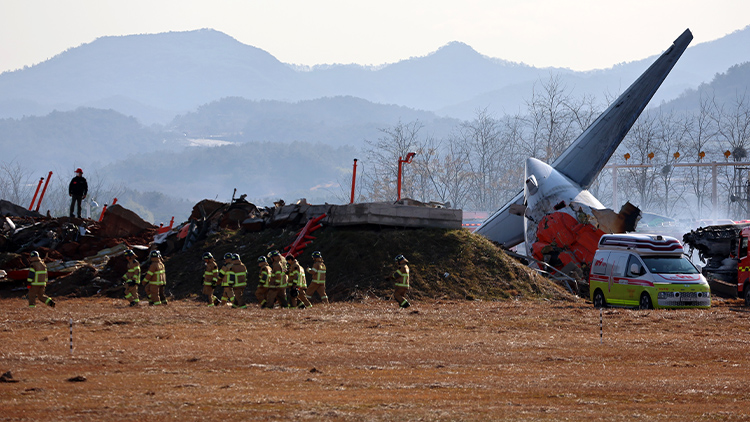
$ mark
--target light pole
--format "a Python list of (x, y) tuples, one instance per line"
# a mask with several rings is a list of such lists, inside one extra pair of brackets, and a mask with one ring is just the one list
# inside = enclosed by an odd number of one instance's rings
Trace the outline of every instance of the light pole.
[(407, 162), (407, 164), (411, 163), (413, 158), (416, 153), (414, 152), (409, 152), (404, 160), (400, 155), (398, 162), (398, 176), (397, 185), (398, 197), (397, 201), (401, 199), (402, 174), (402, 164)]
[(351, 195), (350, 204), (354, 204), (355, 190), (356, 175), (357, 161), (356, 157), (353, 161), (353, 171), (351, 189)]

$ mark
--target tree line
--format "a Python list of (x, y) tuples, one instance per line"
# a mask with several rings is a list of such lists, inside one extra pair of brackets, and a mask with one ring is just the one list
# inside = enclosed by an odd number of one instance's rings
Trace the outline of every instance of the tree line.
[[(411, 164), (403, 164), (402, 196), (426, 202), (436, 200), (460, 209), (494, 212), (522, 190), (526, 157), (534, 157), (550, 164), (590, 125), (607, 106), (588, 96), (577, 97), (555, 76), (546, 81), (537, 83), (524, 109), (512, 114), (493, 116), (484, 109), (476, 111), (474, 119), (460, 124), (449, 137), (438, 139), (425, 132), (420, 121), (401, 122), (391, 127), (380, 129), (381, 137), (366, 141), (365, 155), (358, 178), (357, 201), (393, 201), (397, 196), (398, 159), (410, 152), (416, 153)], [(663, 106), (645, 110), (621, 143), (609, 164), (642, 164), (651, 166), (620, 169), (617, 178), (617, 193), (621, 206), (627, 199), (645, 211), (675, 218), (697, 219), (711, 217), (711, 168), (674, 166), (678, 164), (716, 161), (747, 162), (750, 139), (750, 95), (738, 89), (732, 101), (720, 102), (705, 89), (697, 107), (690, 111), (678, 112)], [(750, 181), (747, 168), (740, 166), (719, 167), (717, 186), (721, 214), (739, 219), (748, 218), (748, 201), (750, 194)], [(613, 198), (613, 169), (604, 169), (589, 189), (603, 204), (611, 206)], [(341, 197), (349, 195), (343, 187)]]

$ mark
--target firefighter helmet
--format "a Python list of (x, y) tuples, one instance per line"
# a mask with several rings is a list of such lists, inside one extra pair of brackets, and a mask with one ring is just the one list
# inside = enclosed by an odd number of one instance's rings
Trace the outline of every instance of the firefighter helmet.
[(394, 260), (397, 262), (404, 261), (408, 262), (408, 260), (403, 256), (405, 255), (400, 254), (396, 256)]
[(161, 258), (161, 254), (159, 250), (154, 250), (150, 252), (150, 257), (153, 258)]
[(213, 257), (213, 255), (209, 252), (205, 252), (202, 256), (203, 259), (212, 259)]
[(267, 258), (264, 256), (260, 256), (259, 258), (258, 256), (257, 262), (259, 263), (263, 262), (265, 263), (267, 262)]
[(31, 252), (30, 252), (29, 256), (32, 257), (38, 257), (40, 256), (38, 251), (33, 251)]
[(234, 253), (232, 256), (232, 259), (235, 260), (240, 260), (240, 255), (238, 253)]
[(312, 254), (312, 258), (321, 258), (322, 260), (322, 255), (320, 251), (314, 251)]
[(129, 249), (127, 249), (124, 253), (125, 256), (128, 257), (135, 256), (135, 254), (133, 250)]
[(228, 259), (232, 259), (233, 253), (229, 252), (228, 252), (224, 254), (223, 259), (227, 260)]

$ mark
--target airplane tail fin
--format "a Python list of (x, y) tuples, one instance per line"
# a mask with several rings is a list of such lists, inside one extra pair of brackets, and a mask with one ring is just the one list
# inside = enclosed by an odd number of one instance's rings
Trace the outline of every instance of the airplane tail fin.
[(585, 189), (587, 189), (609, 160), (635, 122), (688, 46), (694, 36), (687, 28), (663, 54), (578, 137), (564, 153), (553, 162), (552, 166)]

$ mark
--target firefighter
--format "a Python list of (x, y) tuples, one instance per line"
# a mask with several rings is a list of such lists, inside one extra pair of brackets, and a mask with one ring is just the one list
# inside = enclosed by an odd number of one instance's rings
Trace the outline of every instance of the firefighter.
[(394, 299), (399, 303), (400, 308), (407, 308), (411, 305), (405, 296), (409, 289), (409, 273), (408, 260), (401, 254), (395, 257), (395, 261), (398, 269), (389, 277), (395, 281)]
[(215, 301), (214, 303), (224, 305), (234, 302), (234, 293), (232, 287), (234, 280), (234, 273), (232, 270), (234, 265), (233, 260), (233, 253), (228, 252), (223, 255), (224, 263), (222, 267), (219, 271), (219, 278), (221, 282), (222, 294), (221, 298)]
[[(293, 255), (290, 254), (287, 259), (289, 265), (288, 270), (289, 284), (290, 286), (289, 291), (290, 303), (291, 307), (295, 307), (302, 309), (312, 307), (312, 305), (305, 294), (307, 286), (304, 270)], [(298, 304), (297, 296), (301, 302)]]
[(165, 271), (165, 267), (162, 261), (160, 251), (154, 250), (149, 253), (151, 263), (147, 272), (143, 280), (146, 285), (146, 290), (149, 300), (149, 305), (167, 305), (165, 294), (166, 276)]
[(38, 252), (36, 251), (32, 251), (29, 258), (30, 266), (27, 279), (28, 287), (28, 300), (30, 308), (35, 308), (36, 299), (38, 299), (54, 309), (56, 303), (44, 294), (48, 277), (46, 264), (42, 261)]
[(234, 300), (233, 307), (236, 308), (246, 309), (247, 307), (244, 297), (244, 293), (247, 283), (247, 269), (240, 259), (240, 255), (235, 253), (233, 256), (233, 265), (232, 269), (234, 276), (234, 283), (233, 288)]
[(315, 292), (318, 292), (323, 303), (328, 304), (329, 302), (325, 291), (326, 269), (325, 263), (324, 263), (321, 252), (315, 250), (312, 255), (314, 262), (312, 267), (307, 269), (307, 272), (312, 275), (312, 279), (310, 285), (307, 289), (306, 294), (306, 299), (310, 300)]
[(266, 307), (273, 308), (277, 299), (283, 309), (287, 307), (285, 288), (287, 275), (286, 276), (287, 264), (285, 259), (278, 250), (274, 250), (270, 254), (272, 262), (272, 275), (268, 287), (268, 292), (266, 298)]
[(259, 278), (258, 283), (255, 294), (261, 308), (263, 308), (266, 302), (266, 296), (268, 291), (269, 285), (270, 280), (272, 276), (272, 269), (268, 264), (266, 256), (261, 256), (257, 259), (259, 270)]
[(205, 264), (205, 269), (203, 275), (203, 287), (202, 294), (206, 296), (206, 300), (210, 306), (214, 306), (214, 302), (216, 298), (213, 294), (218, 278), (218, 266), (213, 256), (210, 252), (205, 252), (202, 257)]
[(125, 299), (129, 301), (131, 307), (138, 306), (139, 304), (138, 286), (140, 285), (140, 278), (141, 274), (140, 265), (133, 250), (127, 249), (124, 254), (127, 260), (127, 271), (123, 276), (125, 287)]

